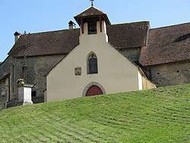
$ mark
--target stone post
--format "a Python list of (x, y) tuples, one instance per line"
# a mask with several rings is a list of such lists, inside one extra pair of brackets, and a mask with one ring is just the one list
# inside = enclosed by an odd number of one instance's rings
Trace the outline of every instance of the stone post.
[(24, 83), (21, 79), (18, 84), (18, 98), (19, 102), (20, 102), (24, 105), (29, 104), (33, 104), (32, 99), (32, 89), (33, 85), (25, 84)]

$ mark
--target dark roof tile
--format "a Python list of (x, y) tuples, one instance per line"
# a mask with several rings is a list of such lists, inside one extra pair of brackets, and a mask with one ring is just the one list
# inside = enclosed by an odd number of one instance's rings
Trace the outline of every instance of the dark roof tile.
[[(54, 55), (52, 54), (67, 54), (76, 47), (79, 43), (79, 36), (80, 32), (79, 29), (74, 29), (72, 30), (64, 30), (49, 32), (40, 33), (28, 34), (22, 35), (10, 51), (8, 55), (12, 55), (16, 57), (29, 56)], [(136, 47), (140, 47), (146, 45), (146, 39), (149, 26), (149, 22), (139, 22), (137, 23), (131, 23), (112, 25), (108, 25), (107, 28), (107, 32), (109, 39), (109, 43), (112, 45), (117, 49), (131, 48)]]
[(87, 10), (85, 10), (81, 13), (74, 17), (85, 17), (92, 16), (97, 15), (95, 16), (99, 15), (103, 15), (106, 14), (96, 8), (92, 7), (88, 8)]
[(161, 64), (175, 62), (181, 61), (185, 61), (190, 59), (190, 23), (184, 23), (186, 24), (182, 24), (171, 26), (153, 29), (150, 30), (148, 38), (148, 45), (147, 47), (143, 47), (141, 51), (140, 62), (142, 65), (147, 66)]
[(94, 7), (91, 7), (81, 13), (74, 17), (78, 24), (80, 25), (80, 18), (84, 18), (82, 19), (92, 17), (102, 16), (103, 18), (106, 22), (106, 23), (110, 25), (111, 24), (106, 14)]
[(113, 46), (119, 49), (128, 48), (140, 47), (146, 45), (147, 34), (149, 29), (149, 22), (145, 22), (147, 21), (143, 22), (139, 22), (131, 23), (122, 24), (112, 25), (108, 26), (107, 30), (109, 41)]
[(38, 33), (32, 34), (28, 34), (22, 35), (19, 39), (15, 44), (9, 53), (9, 55), (13, 55), (17, 57), (22, 56), (36, 56), (43, 55), (62, 54), (68, 54), (72, 49), (78, 45), (79, 41), (79, 29), (76, 29), (72, 30), (63, 30), (50, 32)]

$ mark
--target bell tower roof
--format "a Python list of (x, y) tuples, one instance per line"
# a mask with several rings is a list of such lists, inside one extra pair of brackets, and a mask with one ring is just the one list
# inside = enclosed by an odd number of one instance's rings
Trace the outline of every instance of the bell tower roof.
[(101, 17), (104, 21), (105, 19), (106, 24), (110, 25), (111, 24), (106, 14), (96, 8), (95, 9), (92, 5), (91, 7), (81, 13), (74, 17), (78, 24), (80, 25), (81, 23), (81, 19), (85, 19), (94, 18)]

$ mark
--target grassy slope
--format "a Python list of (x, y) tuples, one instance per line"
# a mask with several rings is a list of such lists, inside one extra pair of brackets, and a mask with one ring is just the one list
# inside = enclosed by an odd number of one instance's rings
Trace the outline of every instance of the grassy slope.
[(113, 95), (99, 96), (91, 98), (82, 98), (60, 102), (55, 102), (35, 105), (22, 107), (18, 107), (6, 110), (0, 112), (0, 143), (22, 142), (24, 143), (29, 142), (71, 142), (75, 143), (80, 142), (86, 143), (95, 142), (115, 142), (138, 143), (190, 143), (190, 85), (186, 85), (184, 86), (170, 87), (147, 91), (124, 93)]

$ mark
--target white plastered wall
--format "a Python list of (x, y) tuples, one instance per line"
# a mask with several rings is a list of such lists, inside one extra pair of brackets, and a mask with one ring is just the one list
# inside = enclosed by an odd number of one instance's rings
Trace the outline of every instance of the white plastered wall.
[[(46, 101), (60, 100), (65, 99), (69, 99), (84, 96), (84, 91), (87, 85), (93, 82), (98, 83), (105, 89), (106, 94), (131, 91), (137, 90), (141, 89), (142, 82), (139, 76), (138, 68), (135, 66), (108, 43), (108, 38), (106, 34), (105, 23), (103, 25), (103, 32), (100, 32), (100, 29), (98, 28), (98, 34), (87, 35), (87, 24), (84, 25), (84, 34), (81, 34), (80, 39), (80, 44), (65, 58), (54, 68), (50, 72), (47, 77), (47, 97), (45, 97)], [(90, 52), (94, 52), (96, 54), (98, 61), (98, 74), (87, 74), (87, 58)], [(75, 75), (75, 67), (81, 67), (83, 73), (79, 76)], [(99, 28), (99, 21), (98, 24)]]

